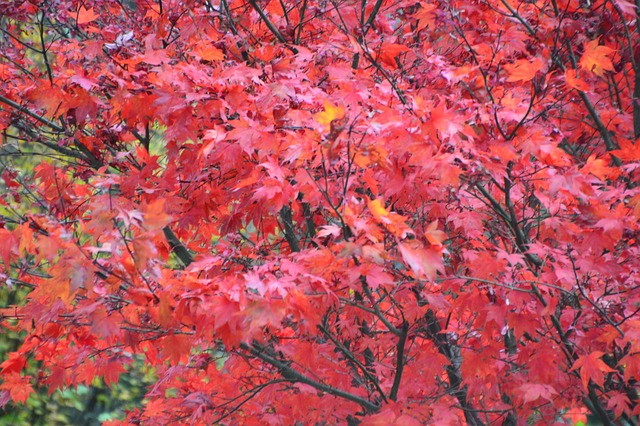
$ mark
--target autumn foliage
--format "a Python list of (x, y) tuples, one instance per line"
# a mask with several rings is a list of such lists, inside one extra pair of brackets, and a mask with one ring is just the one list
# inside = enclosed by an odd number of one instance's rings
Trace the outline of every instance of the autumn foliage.
[[(119, 424), (259, 424), (467, 425), (566, 424), (575, 413), (589, 412), (605, 425), (638, 424), (640, 365), (640, 141), (640, 38), (637, 7), (628, 0), (228, 0), (0, 1), (0, 186), (0, 284), (27, 296), (0, 311), (1, 327), (23, 332), (23, 345), (0, 364), (0, 405), (24, 403), (35, 388), (56, 389), (91, 383), (97, 377), (114, 384), (132, 360), (141, 358), (158, 376), (143, 405)], [(40, 373), (28, 374), (26, 366), (36, 364)]]

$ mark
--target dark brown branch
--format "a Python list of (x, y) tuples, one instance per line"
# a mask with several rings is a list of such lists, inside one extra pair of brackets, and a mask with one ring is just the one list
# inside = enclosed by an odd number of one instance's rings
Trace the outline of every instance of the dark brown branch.
[[(411, 113), (415, 115), (415, 113), (412, 108), (403, 90), (399, 87), (395, 78), (386, 71), (373, 57), (366, 49), (366, 46), (360, 45), (363, 50), (364, 55), (371, 64), (378, 70), (391, 86), (393, 90), (402, 104), (409, 109)], [(357, 63), (356, 65), (353, 69), (357, 68)]]
[(513, 17), (517, 19), (536, 40), (537, 36), (536, 32), (526, 20), (520, 15), (518, 13), (506, 0), (501, 0), (501, 1), (505, 7), (509, 10)]
[(580, 281), (574, 259), (571, 253), (571, 246), (569, 246), (567, 255), (571, 263), (574, 274), (575, 281), (579, 291), (582, 296), (596, 311), (600, 316), (603, 319), (609, 324), (616, 329), (616, 330), (623, 339), (626, 335), (620, 328), (598, 304), (591, 300), (585, 292), (583, 287)]
[(480, 426), (484, 425), (477, 412), (468, 400), (467, 389), (462, 383), (462, 376), (460, 369), (462, 358), (459, 347), (449, 341), (448, 337), (443, 333), (440, 325), (433, 311), (430, 308), (425, 315), (426, 327), (426, 333), (428, 337), (435, 345), (440, 353), (447, 358), (450, 364), (446, 368), (447, 376), (449, 380), (449, 391), (457, 400), (464, 412), (465, 418), (468, 424), (474, 426)]
[(44, 124), (56, 132), (63, 133), (64, 129), (60, 126), (54, 123), (46, 118), (35, 113), (31, 111), (27, 108), (1, 95), (0, 96), (0, 102), (1, 102), (12, 107), (20, 112), (25, 114), (31, 117)]
[(241, 409), (244, 404), (245, 404), (258, 394), (262, 390), (271, 385), (280, 383), (287, 382), (287, 380), (273, 380), (255, 387), (247, 391), (242, 393), (240, 397), (233, 398), (220, 406), (221, 407), (228, 405), (242, 397), (246, 397), (235, 406), (224, 414), (212, 421), (211, 424), (218, 424), (233, 414)]
[(363, 398), (314, 380), (302, 374), (291, 367), (285, 362), (274, 358), (264, 353), (263, 348), (256, 344), (250, 346), (245, 343), (240, 343), (240, 348), (250, 353), (257, 358), (270, 365), (278, 369), (279, 373), (285, 378), (293, 382), (297, 382), (306, 384), (318, 390), (355, 403), (359, 405), (368, 413), (373, 413), (379, 410), (379, 406)]
[(389, 398), (390, 399), (396, 402), (398, 393), (405, 364), (404, 359), (404, 354), (407, 337), (408, 332), (409, 324), (405, 321), (401, 330), (401, 334), (397, 345), (396, 362), (396, 368), (394, 380), (390, 393)]
[(299, 14), (299, 23), (297, 26), (297, 34), (295, 40), (295, 44), (300, 44), (300, 41), (304, 22), (305, 16), (308, 0), (303, 0), (303, 1)]
[[(264, 12), (257, 3), (256, 0), (248, 0), (249, 4), (256, 10), (269, 29), (280, 42), (287, 45), (287, 41), (278, 30), (270, 20)], [(298, 53), (297, 49), (290, 47), (294, 54)]]
[[(607, 151), (612, 151), (616, 149), (616, 145), (611, 136), (611, 134), (606, 127), (588, 96), (584, 91), (577, 90), (579, 95), (604, 142)], [(569, 53), (569, 58), (574, 69), (579, 67), (575, 56), (573, 50), (571, 43), (567, 41), (566, 45)], [(621, 166), (621, 160), (612, 155), (612, 161), (617, 166)], [(561, 66), (562, 70), (566, 67)]]
[[(383, 2), (382, 0), (377, 0), (368, 18), (363, 27), (363, 35), (367, 35), (366, 34), (368, 30), (371, 26), (377, 15)], [(363, 17), (364, 15), (364, 9), (363, 11)], [(363, 4), (364, 4), (364, 0), (363, 0)]]
[[(475, 186), (489, 202), (493, 210), (507, 225), (516, 239), (516, 244), (518, 251), (520, 251), (527, 260), (537, 267), (542, 266), (542, 260), (537, 256), (527, 252), (527, 240), (519, 226), (518, 221), (512, 206), (509, 214), (502, 206), (484, 187), (481, 183), (476, 183)], [(510, 204), (510, 199), (508, 194), (510, 189), (504, 188), (507, 205)]]
[(347, 358), (350, 361), (358, 367), (358, 368), (370, 383), (372, 383), (377, 390), (384, 402), (387, 402), (387, 399), (385, 395), (378, 382), (377, 378), (372, 375), (367, 369), (356, 357), (356, 356), (331, 334), (328, 331), (324, 326), (318, 324), (318, 327), (324, 334)]
[(175, 254), (185, 267), (193, 262), (193, 257), (189, 251), (182, 243), (177, 237), (173, 231), (168, 226), (164, 226), (163, 231), (164, 235), (170, 247), (172, 252)]
[[(523, 232), (520, 226), (511, 197), (511, 190), (512, 184), (511, 177), (509, 176), (504, 179), (505, 206), (507, 206), (507, 210), (509, 214), (509, 223), (514, 233), (519, 251), (525, 256), (526, 260), (532, 263), (535, 267), (539, 267), (542, 265), (542, 261), (538, 256), (528, 253), (528, 249), (529, 239)], [(510, 176), (511, 164), (507, 169)]]
[(47, 49), (45, 45), (44, 34), (45, 30), (44, 29), (44, 23), (45, 17), (44, 10), (41, 14), (41, 18), (38, 24), (39, 28), (39, 33), (41, 45), (41, 52), (47, 73), (48, 78), (51, 86), (53, 86), (53, 75), (47, 52)]
[[(522, 252), (530, 263), (539, 267), (542, 263), (541, 260), (536, 256), (525, 253), (527, 240), (521, 233), (518, 237), (517, 231), (521, 232), (517, 226), (517, 219), (515, 225), (512, 219), (516, 215), (510, 200), (510, 193), (511, 183), (509, 179), (505, 179), (505, 187), (504, 187), (506, 202), (510, 213), (507, 213), (497, 201), (479, 183), (475, 186), (488, 198), (496, 213), (504, 219), (516, 236), (518, 249)], [(565, 354), (569, 362), (572, 363), (578, 358), (573, 349), (573, 345), (568, 339), (557, 316), (552, 314), (549, 317), (555, 329), (563, 344)], [(612, 425), (608, 416), (599, 399), (592, 388), (593, 384), (589, 384), (589, 394), (585, 398), (589, 403), (590, 410), (606, 425)], [(536, 284), (531, 283), (532, 289), (537, 299), (546, 307), (547, 303)], [(537, 273), (533, 269), (532, 272)]]
[(401, 336), (403, 332), (393, 325), (384, 315), (380, 309), (378, 303), (374, 298), (368, 286), (365, 276), (361, 275), (360, 278), (363, 288), (364, 293), (366, 294), (373, 308), (373, 312), (378, 319), (385, 325), (390, 332), (397, 336)]
[(19, 38), (17, 37), (9, 31), (8, 31), (1, 26), (0, 27), (0, 31), (14, 40), (24, 47), (33, 51), (40, 54), (43, 53), (38, 49), (29, 44), (26, 43)]
[(103, 163), (78, 139), (74, 137), (74, 144), (83, 155), (84, 155), (83, 160), (87, 162), (90, 166), (90, 167), (94, 169), (98, 169), (103, 166)]
[(293, 223), (291, 207), (285, 206), (280, 210), (280, 217), (282, 220), (284, 229), (285, 237), (289, 245), (292, 252), (300, 252), (300, 247)]
[(310, 208), (310, 204), (306, 202), (302, 202), (302, 207), (306, 225), (307, 234), (309, 238), (314, 238), (316, 234), (315, 224), (313, 220), (313, 215)]
[(145, 134), (144, 136), (140, 134), (137, 130), (133, 129), (132, 128), (131, 132), (134, 136), (141, 144), (145, 149), (148, 153), (149, 152), (150, 142), (150, 135), (148, 122), (145, 126)]
[[(637, 67), (634, 67), (635, 75), (634, 87), (634, 91), (632, 100), (633, 104), (633, 115), (634, 131), (634, 135), (636, 139), (640, 136), (640, 74), (638, 71)], [(635, 0), (636, 10), (636, 31), (640, 34), (640, 0)], [(633, 59), (634, 55), (631, 51), (631, 56)], [(629, 50), (633, 50), (631, 45)], [(637, 62), (635, 65), (638, 66)]]
[(634, 135), (635, 139), (640, 138), (640, 72), (636, 72), (635, 76), (633, 98), (632, 97), (633, 105), (633, 113)]

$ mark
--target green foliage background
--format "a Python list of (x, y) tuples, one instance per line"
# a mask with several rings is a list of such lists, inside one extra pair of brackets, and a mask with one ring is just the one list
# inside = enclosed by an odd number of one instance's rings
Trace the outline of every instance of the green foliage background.
[[(109, 388), (100, 380), (95, 380), (90, 387), (84, 386), (55, 391), (50, 396), (46, 388), (39, 388), (27, 401), (24, 405), (14, 405), (10, 403), (0, 410), (0, 426), (27, 426), (98, 425), (107, 420), (124, 418), (126, 410), (131, 410), (141, 405), (148, 386), (155, 381), (154, 371), (146, 370), (142, 360), (137, 360), (127, 367), (127, 372), (122, 374), (117, 384)], [(17, 349), (22, 339), (21, 335), (15, 332), (8, 332), (0, 335), (0, 361), (7, 359), (9, 353)], [(26, 296), (26, 289), (0, 286), (0, 306), (4, 307), (14, 304)], [(38, 376), (38, 362), (31, 362), (26, 369), (25, 374)]]
[[(46, 387), (38, 388), (23, 406), (10, 403), (0, 409), (0, 426), (15, 426), (98, 425), (105, 421), (113, 419), (123, 419), (126, 411), (141, 406), (148, 386), (155, 381), (154, 372), (146, 369), (142, 360), (138, 359), (126, 367), (127, 371), (121, 375), (118, 383), (110, 388), (101, 380), (96, 379), (90, 387), (82, 385), (75, 388), (54, 391), (50, 396)], [(38, 152), (32, 152), (30, 143), (24, 146), (3, 144), (0, 153), (0, 174), (6, 170), (18, 172), (17, 178), (21, 180), (33, 175), (33, 168), (42, 158)], [(33, 199), (33, 195), (23, 188), (19, 192), (21, 209), (8, 209), (0, 204), (0, 218), (9, 229), (16, 223), (22, 222), (31, 213), (37, 211), (38, 205)], [(29, 289), (21, 286), (16, 275), (2, 281), (0, 285), (0, 308), (22, 305), (28, 297)], [(7, 359), (10, 353), (18, 349), (25, 335), (4, 329), (0, 337), (0, 363)], [(35, 361), (31, 361), (23, 374), (37, 377), (39, 372), (39, 364)], [(9, 196), (4, 180), (0, 179), (0, 193), (5, 198)], [(14, 285), (8, 284), (12, 278)], [(11, 204), (16, 205), (14, 197)]]

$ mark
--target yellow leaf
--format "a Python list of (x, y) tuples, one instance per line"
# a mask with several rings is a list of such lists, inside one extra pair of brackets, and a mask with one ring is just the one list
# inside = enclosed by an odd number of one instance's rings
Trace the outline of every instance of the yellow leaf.
[(389, 212), (384, 206), (380, 199), (376, 199), (368, 202), (369, 209), (376, 220), (380, 220), (385, 217), (389, 216)]
[(345, 116), (345, 112), (344, 107), (338, 106), (327, 100), (324, 103), (324, 111), (314, 114), (314, 118), (318, 123), (323, 125), (326, 131), (330, 131), (330, 125), (333, 120), (340, 119)]

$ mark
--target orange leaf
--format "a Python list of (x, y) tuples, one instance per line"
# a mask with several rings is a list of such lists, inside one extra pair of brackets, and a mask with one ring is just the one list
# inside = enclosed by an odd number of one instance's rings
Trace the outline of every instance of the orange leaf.
[(114, 320), (109, 314), (104, 307), (100, 307), (90, 314), (89, 317), (92, 323), (91, 328), (91, 332), (99, 336), (106, 338), (119, 335), (121, 330), (118, 325)]
[(624, 370), (624, 377), (625, 381), (629, 381), (635, 378), (636, 380), (640, 379), (640, 354), (632, 354), (624, 357), (620, 360), (619, 365), (623, 366)]
[(618, 418), (624, 413), (630, 414), (631, 404), (630, 400), (624, 393), (620, 392), (615, 392), (609, 399), (607, 403), (607, 408), (613, 411), (616, 418)]
[(148, 234), (139, 236), (137, 236), (133, 239), (132, 243), (134, 255), (135, 264), (138, 269), (143, 269), (147, 266), (147, 262), (152, 259), (155, 259), (158, 253), (157, 249), (153, 241), (149, 238)]
[(617, 4), (621, 11), (627, 14), (635, 17), (636, 15), (636, 8), (635, 4), (631, 1), (623, 0), (615, 0), (616, 5)]
[(504, 67), (508, 74), (507, 81), (510, 82), (516, 82), (520, 81), (524, 82), (531, 81), (535, 76), (537, 72), (542, 70), (544, 63), (539, 59), (537, 58), (531, 61), (524, 59), (518, 60), (511, 64), (505, 64)]
[(615, 51), (607, 46), (600, 46), (598, 40), (593, 40), (585, 44), (585, 50), (579, 62), (581, 66), (597, 75), (602, 76), (605, 71), (615, 71), (611, 60), (609, 56)]
[(404, 260), (417, 277), (431, 279), (435, 278), (437, 270), (441, 270), (443, 266), (442, 258), (434, 249), (426, 249), (414, 240), (398, 244), (398, 249)]
[(280, 300), (266, 299), (268, 300), (257, 300), (250, 302), (241, 314), (245, 318), (243, 331), (245, 335), (244, 337), (250, 340), (263, 334), (263, 328), (266, 326), (276, 329), (281, 326), (282, 321), (286, 313), (286, 304)]
[(195, 49), (194, 53), (203, 60), (208, 61), (216, 61), (225, 59), (224, 53), (219, 49), (209, 44), (200, 43), (196, 49)]
[(104, 380), (106, 385), (110, 388), (114, 385), (118, 385), (118, 380), (121, 374), (125, 372), (125, 366), (120, 362), (110, 362), (105, 366), (104, 373)]
[(568, 86), (574, 89), (585, 92), (590, 90), (590, 86), (585, 82), (581, 80), (578, 76), (577, 70), (570, 69), (566, 69), (565, 74), (565, 81)]
[(588, 410), (586, 407), (581, 407), (579, 408), (571, 408), (564, 414), (564, 418), (570, 421), (569, 425), (570, 424), (575, 425), (579, 423), (586, 424), (587, 420), (587, 416)]
[(438, 219), (428, 225), (426, 230), (424, 234), (426, 239), (428, 240), (430, 244), (437, 247), (441, 246), (443, 241), (447, 239), (447, 235), (444, 232), (437, 229), (438, 225)]
[(142, 224), (145, 229), (149, 231), (156, 231), (161, 229), (168, 224), (172, 220), (171, 216), (165, 213), (165, 204), (166, 200), (163, 198), (158, 198), (150, 203), (141, 205), (141, 209), (144, 213), (144, 221)]
[[(437, 139), (438, 135), (440, 138), (451, 137), (463, 129), (461, 124), (462, 118), (455, 113), (454, 109), (447, 109), (444, 102), (440, 102), (438, 106), (431, 108), (430, 113), (431, 119), (427, 122), (427, 127), (434, 139)], [(437, 131), (437, 135), (432, 132), (433, 130)]]
[(620, 149), (609, 152), (618, 158), (623, 161), (636, 161), (640, 159), (640, 139), (635, 142), (635, 145), (632, 141), (622, 138), (618, 142)]
[(173, 365), (177, 364), (181, 358), (189, 353), (190, 347), (188, 339), (185, 335), (168, 334), (159, 344), (164, 358), (170, 360)]
[(79, 10), (77, 17), (77, 24), (80, 25), (86, 24), (95, 20), (99, 15), (94, 13), (92, 9), (86, 9), (85, 7), (81, 7)]
[(0, 246), (0, 260), (4, 265), (7, 270), (9, 270), (11, 265), (11, 261), (15, 254), (15, 248), (17, 244), (17, 240), (13, 234), (13, 233), (5, 229), (0, 229), (0, 240), (4, 242)]
[(437, 6), (434, 4), (426, 2), (420, 2), (420, 9), (413, 14), (413, 18), (419, 22), (415, 31), (420, 31), (428, 26), (433, 25), (436, 15)]
[(0, 365), (1, 369), (0, 373), (5, 374), (14, 372), (17, 373), (21, 372), (23, 368), (26, 364), (26, 359), (21, 355), (17, 352), (11, 352), (8, 359), (1, 364)]
[(590, 155), (584, 167), (579, 171), (585, 175), (590, 174), (598, 178), (603, 181), (610, 178), (614, 179), (619, 176), (620, 172), (618, 168), (613, 168), (608, 166), (610, 159), (601, 158), (597, 159), (595, 155)]
[(410, 50), (407, 46), (400, 44), (383, 44), (379, 58), (382, 62), (394, 68), (397, 68), (397, 64), (395, 60), (397, 56)]

